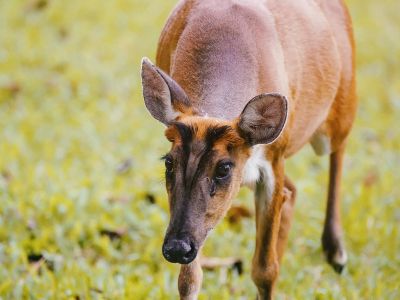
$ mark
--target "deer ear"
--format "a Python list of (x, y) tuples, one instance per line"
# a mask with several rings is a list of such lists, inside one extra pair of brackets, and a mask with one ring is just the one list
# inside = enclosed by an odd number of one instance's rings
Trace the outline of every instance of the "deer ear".
[(169, 76), (160, 69), (152, 64), (148, 58), (142, 58), (142, 64), (141, 75), (142, 79), (143, 95), (146, 107), (153, 117), (168, 126), (181, 113), (190, 107), (189, 99), (181, 87)]
[(238, 125), (239, 133), (250, 145), (261, 144), (270, 144), (278, 138), (285, 125), (288, 113), (288, 102), (285, 96), (275, 93), (270, 93), (268, 94), (260, 94), (249, 101), (240, 115)]

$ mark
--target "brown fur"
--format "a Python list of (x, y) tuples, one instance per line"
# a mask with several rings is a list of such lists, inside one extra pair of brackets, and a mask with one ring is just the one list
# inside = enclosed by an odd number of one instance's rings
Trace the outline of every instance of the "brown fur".
[[(259, 299), (271, 299), (279, 269), (279, 261), (286, 243), (295, 197), (295, 187), (284, 175), (284, 160), (295, 153), (318, 133), (329, 138), (331, 153), (331, 169), (327, 212), (323, 240), (324, 248), (329, 262), (335, 266), (334, 255), (343, 251), (338, 203), (339, 184), (345, 141), (353, 123), (356, 110), (354, 42), (350, 17), (342, 0), (270, 0), (266, 1), (250, 0), (241, 2), (232, 0), (181, 0), (172, 13), (160, 37), (157, 55), (157, 65), (172, 77), (185, 92), (191, 104), (190, 108), (177, 103), (176, 110), (181, 112), (176, 121), (196, 128), (191, 155), (197, 151), (194, 147), (202, 147), (208, 128), (215, 126), (229, 126), (232, 130), (213, 144), (215, 155), (206, 168), (206, 174), (211, 178), (216, 162), (224, 157), (230, 157), (235, 163), (231, 183), (218, 192), (207, 208), (206, 218), (201, 226), (209, 230), (224, 216), (240, 186), (243, 167), (250, 154), (250, 146), (238, 129), (239, 116), (249, 99), (261, 93), (274, 92), (287, 96), (289, 103), (288, 117), (285, 128), (277, 140), (266, 147), (265, 155), (272, 166), (275, 184), (272, 199), (266, 208), (261, 204), (268, 200), (259, 183), (256, 189), (256, 247), (253, 259), (252, 277), (257, 287)], [(201, 269), (197, 258), (188, 265), (183, 265), (179, 278), (179, 289), (182, 299), (196, 299), (201, 283)], [(171, 153), (176, 155), (183, 144), (179, 133), (172, 124), (166, 131), (167, 138), (173, 143)], [(180, 187), (168, 186), (169, 194), (175, 189)], [(206, 237), (203, 231), (201, 244)], [(343, 265), (335, 268), (340, 272)]]

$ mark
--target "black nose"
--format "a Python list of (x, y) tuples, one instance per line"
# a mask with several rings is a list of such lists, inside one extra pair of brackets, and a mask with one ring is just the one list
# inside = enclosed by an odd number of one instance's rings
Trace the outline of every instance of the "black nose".
[(170, 262), (174, 263), (187, 264), (193, 261), (197, 254), (197, 250), (193, 242), (188, 239), (170, 239), (165, 241), (162, 248), (163, 256)]

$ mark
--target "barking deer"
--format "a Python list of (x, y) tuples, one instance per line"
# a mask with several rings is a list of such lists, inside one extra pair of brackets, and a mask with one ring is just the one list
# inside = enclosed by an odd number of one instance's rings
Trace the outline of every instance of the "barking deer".
[(318, 155), (330, 154), (330, 173), (326, 217), (322, 237), (322, 244), (327, 260), (337, 272), (341, 272), (347, 260), (342, 238), (339, 209), (339, 190), (345, 144), (355, 116), (356, 109), (354, 43), (350, 16), (342, 0), (181, 0), (171, 14), (161, 34), (155, 66), (145, 57), (142, 62), (142, 80), (145, 105), (153, 117), (167, 126), (165, 135), (172, 145), (170, 152), (165, 156), (166, 184), (170, 207), (170, 220), (161, 252), (168, 261), (181, 264), (178, 286), (181, 299), (197, 299), (203, 277), (198, 254), (208, 234), (224, 216), (242, 184), (254, 188), (256, 235), (255, 249), (252, 263), (252, 279), (257, 287), (259, 299), (270, 299), (279, 273), (279, 265), (288, 235), (297, 190), (284, 172), (285, 160), (309, 142)]

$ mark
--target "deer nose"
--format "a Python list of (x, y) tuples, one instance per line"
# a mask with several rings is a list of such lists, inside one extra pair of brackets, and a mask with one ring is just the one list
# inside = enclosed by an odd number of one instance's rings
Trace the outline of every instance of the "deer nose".
[(193, 243), (188, 239), (171, 239), (164, 242), (162, 249), (163, 255), (167, 261), (174, 263), (187, 264), (193, 261), (197, 254), (197, 250)]

